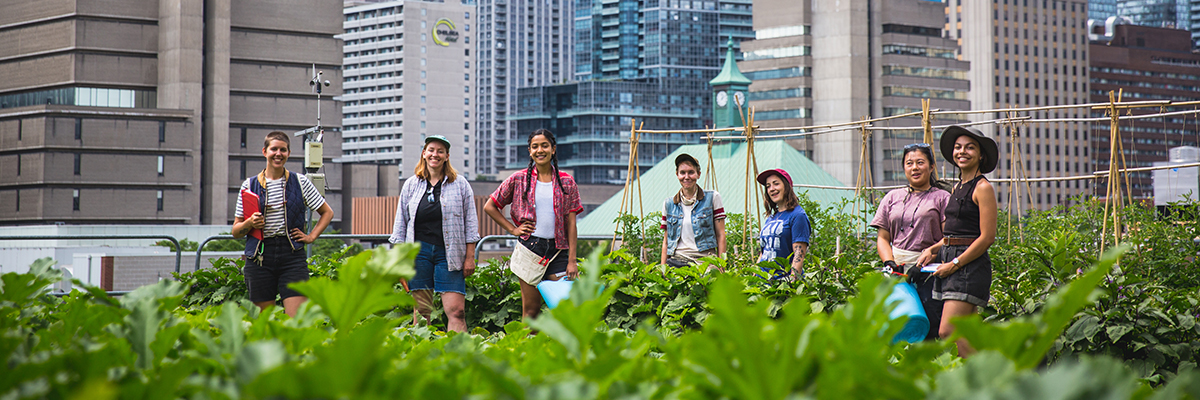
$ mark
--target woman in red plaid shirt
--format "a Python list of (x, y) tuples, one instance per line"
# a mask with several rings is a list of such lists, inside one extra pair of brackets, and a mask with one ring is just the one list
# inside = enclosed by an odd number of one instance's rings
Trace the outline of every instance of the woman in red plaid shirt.
[[(530, 134), (528, 141), (531, 160), (527, 169), (519, 171), (505, 180), (490, 197), (483, 210), (509, 233), (519, 238), (522, 245), (548, 262), (543, 280), (574, 279), (579, 275), (576, 256), (577, 240), (576, 215), (583, 210), (577, 186), (572, 176), (559, 170), (556, 154), (556, 141), (553, 133), (545, 129), (538, 129)], [(522, 313), (524, 318), (534, 318), (541, 312), (542, 300), (537, 287), (521, 279)], [(510, 203), (511, 222), (504, 217), (501, 210)]]

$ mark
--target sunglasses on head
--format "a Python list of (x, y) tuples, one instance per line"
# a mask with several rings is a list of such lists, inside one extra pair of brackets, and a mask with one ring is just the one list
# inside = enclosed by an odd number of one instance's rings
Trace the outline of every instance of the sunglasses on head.
[(905, 151), (907, 151), (915, 149), (922, 148), (927, 149), (931, 147), (929, 144), (925, 143), (914, 143), (904, 146), (903, 149)]

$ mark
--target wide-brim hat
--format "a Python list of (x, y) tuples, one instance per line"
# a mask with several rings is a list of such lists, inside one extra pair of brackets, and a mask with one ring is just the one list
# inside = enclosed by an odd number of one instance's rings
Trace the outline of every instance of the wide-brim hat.
[(700, 163), (692, 156), (686, 153), (683, 153), (675, 158), (674, 162), (676, 169), (684, 162), (689, 162), (696, 166), (699, 168)]
[(975, 128), (965, 127), (955, 125), (949, 127), (944, 130), (940, 139), (939, 145), (943, 158), (951, 163), (956, 165), (953, 156), (954, 143), (961, 136), (970, 136), (979, 143), (984, 157), (980, 165), (980, 173), (989, 173), (995, 170), (998, 163), (998, 148), (997, 144), (994, 140), (983, 135), (982, 132)]
[(760, 184), (765, 186), (767, 178), (773, 175), (779, 175), (787, 182), (789, 186), (793, 185), (792, 179), (786, 171), (782, 169), (772, 169), (763, 171), (757, 176), (757, 180)]
[(432, 135), (426, 137), (424, 141), (426, 145), (432, 141), (437, 141), (445, 145), (445, 146), (448, 151), (451, 147), (451, 144), (445, 136), (441, 135)]

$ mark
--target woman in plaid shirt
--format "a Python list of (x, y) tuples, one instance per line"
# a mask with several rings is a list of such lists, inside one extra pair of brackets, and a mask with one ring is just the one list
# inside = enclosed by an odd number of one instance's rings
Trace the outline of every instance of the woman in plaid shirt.
[(397, 207), (391, 243), (419, 242), (422, 247), (415, 260), (416, 275), (407, 283), (415, 299), (414, 324), (419, 324), (421, 317), (428, 321), (432, 310), (432, 292), (440, 293), (444, 310), (448, 319), (447, 330), (465, 332), (465, 278), (475, 271), (474, 251), (476, 243), (480, 240), (473, 191), (465, 178), (459, 179), (457, 172), (449, 163), (450, 142), (443, 136), (436, 135), (426, 138), (421, 158), (412, 176), (405, 181)]
[[(577, 186), (572, 176), (559, 170), (556, 154), (556, 141), (553, 133), (545, 129), (539, 129), (530, 134), (528, 141), (531, 159), (528, 168), (517, 172), (505, 180), (490, 197), (483, 210), (509, 233), (520, 238), (520, 243), (534, 253), (550, 261), (543, 276), (543, 280), (575, 279), (579, 274), (576, 257), (577, 241), (576, 215), (583, 210)], [(541, 295), (535, 286), (521, 279), (522, 308), (524, 318), (535, 318), (540, 312), (542, 305)], [(512, 222), (503, 217), (501, 209), (512, 203), (510, 213)]]

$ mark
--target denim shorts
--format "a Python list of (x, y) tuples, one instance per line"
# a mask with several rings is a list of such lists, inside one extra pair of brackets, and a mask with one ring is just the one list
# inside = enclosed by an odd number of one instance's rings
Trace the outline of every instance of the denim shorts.
[(249, 297), (252, 302), (275, 301), (277, 296), (283, 299), (296, 296), (302, 296), (302, 294), (288, 287), (289, 283), (305, 281), (309, 279), (309, 270), (307, 264), (305, 249), (293, 250), (289, 239), (285, 236), (264, 238), (261, 264), (253, 259), (248, 259), (243, 269), (244, 278), (246, 283)]
[(419, 241), (421, 248), (416, 258), (414, 267), (417, 273), (409, 282), (409, 290), (433, 290), (437, 293), (452, 292), (465, 294), (465, 280), (462, 270), (454, 271), (449, 271), (445, 247)]
[[(988, 255), (985, 251), (983, 255), (961, 267), (959, 270), (944, 278), (935, 278), (932, 296), (933, 300), (954, 300), (966, 302), (981, 307), (985, 306), (990, 298), (990, 287), (992, 279), (992, 266)], [(961, 255), (969, 246), (952, 246), (946, 245), (941, 248), (940, 255), (941, 262), (948, 262)]]

